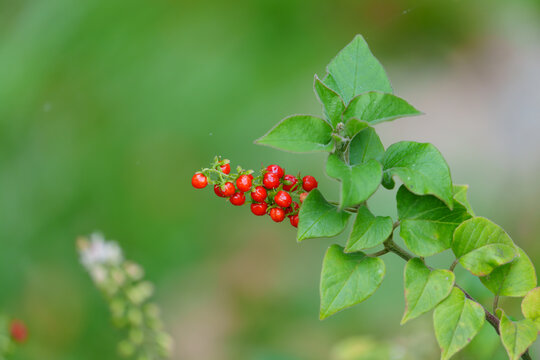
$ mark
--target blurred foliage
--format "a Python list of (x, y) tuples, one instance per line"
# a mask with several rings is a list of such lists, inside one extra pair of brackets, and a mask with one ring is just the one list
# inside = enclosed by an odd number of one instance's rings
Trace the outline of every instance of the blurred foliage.
[[(388, 342), (401, 334), (411, 334), (431, 323), (428, 315), (401, 329), (398, 325), (403, 307), (401, 261), (388, 257), (388, 275), (377, 295), (347, 313), (321, 323), (318, 319), (318, 275), (323, 252), (328, 243), (323, 240), (296, 245), (292, 228), (273, 224), (267, 219), (249, 217), (247, 208), (233, 208), (215, 198), (210, 191), (194, 191), (188, 183), (192, 173), (218, 153), (247, 168), (278, 162), (291, 171), (309, 173), (321, 179), (321, 191), (337, 196), (320, 166), (322, 155), (290, 156), (251, 143), (284, 116), (294, 112), (320, 113), (311, 86), (313, 73), (322, 74), (327, 61), (357, 33), (363, 33), (383, 64), (445, 64), (455, 49), (475, 49), (502, 19), (514, 27), (522, 22), (506, 15), (518, 6), (538, 21), (540, 3), (536, 0), (501, 1), (440, 1), (420, 0), (256, 1), (224, 2), (65, 0), (4, 0), (0, 2), (0, 266), (0, 309), (25, 320), (32, 338), (14, 359), (114, 359), (117, 336), (108, 319), (108, 311), (78, 263), (74, 245), (75, 236), (100, 230), (119, 241), (129, 257), (141, 263), (156, 286), (158, 302), (163, 306), (167, 327), (174, 334), (178, 359), (258, 359), (262, 360), (327, 359), (333, 345), (345, 337), (368, 334)], [(492, 354), (473, 345), (463, 359), (504, 359), (502, 348), (495, 342)], [(462, 273), (464, 282), (470, 281), (477, 297), (489, 296), (488, 291)], [(526, 250), (538, 265), (539, 244)], [(510, 218), (519, 217), (509, 197), (503, 205), (515, 210)], [(496, 338), (490, 333), (485, 343)]]

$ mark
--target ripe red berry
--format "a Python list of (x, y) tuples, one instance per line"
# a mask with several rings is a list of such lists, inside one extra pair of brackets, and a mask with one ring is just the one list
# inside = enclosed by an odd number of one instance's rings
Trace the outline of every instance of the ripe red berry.
[(274, 222), (281, 222), (284, 220), (285, 216), (285, 212), (283, 209), (279, 208), (272, 208), (270, 211), (270, 216)]
[(235, 187), (233, 183), (231, 182), (226, 182), (222, 187), (223, 196), (225, 197), (229, 197), (233, 195), (235, 192)]
[(300, 202), (303, 203), (308, 194), (307, 192), (304, 192), (300, 194)]
[(273, 173), (279, 176), (278, 177), (280, 180), (284, 175), (284, 169), (277, 165), (269, 165), (266, 169), (268, 173)]
[(243, 192), (247, 192), (251, 189), (252, 183), (252, 177), (249, 176), (251, 175), (240, 175), (236, 180), (236, 184), (238, 189)]
[(245, 200), (245, 196), (243, 192), (236, 192), (231, 196), (229, 200), (231, 203), (232, 204), (236, 206), (240, 206), (244, 204), (246, 199)]
[(263, 181), (264, 186), (268, 189), (274, 189), (278, 187), (280, 183), (280, 179), (277, 174), (268, 172), (270, 173), (268, 173), (264, 174)]
[(292, 226), (297, 227), (298, 227), (299, 218), (298, 214), (290, 216), (289, 215), (290, 222)]
[(207, 178), (204, 174), (200, 173), (197, 173), (193, 175), (191, 182), (193, 187), (198, 188), (196, 189), (201, 189), (207, 186), (208, 182)]
[(316, 188), (317, 188), (318, 184), (316, 180), (313, 176), (304, 176), (302, 182), (303, 180), (303, 182), (302, 186), (304, 190), (308, 192)]
[(230, 164), (228, 163), (220, 166), (221, 171), (225, 174), (229, 174), (231, 170)]
[(226, 183), (221, 186), (220, 186), (216, 184), (214, 187), (214, 191), (218, 197), (228, 197), (234, 194), (235, 192), (235, 188), (233, 183), (231, 182), (226, 182)]
[(267, 192), (265, 188), (261, 186), (257, 186), (251, 193), (251, 196), (254, 201), (259, 202), (263, 202), (265, 201), (267, 196)]
[(279, 206), (286, 208), (290, 206), (292, 202), (292, 198), (291, 198), (290, 194), (285, 191), (278, 191), (274, 198), (275, 203)]
[(293, 212), (298, 210), (299, 208), (299, 204), (293, 201), (291, 205), (291, 206), (285, 209), (286, 216), (287, 215)]
[(215, 186), (214, 184), (214, 191), (216, 195), (220, 197), (224, 197), (224, 195), (223, 191), (220, 186), (216, 184)]
[(283, 189), (287, 191), (295, 191), (297, 188), (297, 186), (295, 186), (297, 184), (298, 180), (295, 176), (291, 175), (285, 175), (284, 178), (284, 182)]
[(263, 202), (259, 203), (252, 203), (251, 206), (251, 211), (254, 215), (259, 216), (265, 215), (268, 207), (268, 205), (266, 202)]
[(18, 320), (13, 320), (10, 325), (10, 334), (13, 340), (20, 343), (24, 342), (27, 338), (27, 331), (26, 327), (24, 323)]

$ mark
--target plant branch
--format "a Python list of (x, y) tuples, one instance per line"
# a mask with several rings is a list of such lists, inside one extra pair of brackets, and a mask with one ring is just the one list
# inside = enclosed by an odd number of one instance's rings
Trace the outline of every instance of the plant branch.
[(454, 261), (449, 268), (449, 270), (453, 272), (455, 268), (459, 262), (459, 259), (455, 259)]
[(492, 309), (493, 313), (496, 313), (497, 307), (498, 309), (499, 295), (495, 295), (493, 303), (493, 307)]
[[(385, 250), (387, 250), (394, 253), (406, 261), (407, 261), (415, 257), (402, 248), (393, 241), (393, 234), (391, 234), (388, 239), (384, 242)], [(455, 283), (455, 287), (461, 290), (467, 298), (475, 302), (481, 306), (484, 310), (486, 319), (494, 329), (499, 336), (499, 319), (469, 294), (461, 287)], [(532, 360), (528, 351), (528, 350), (520, 357), (524, 360)], [(395, 223), (393, 228), (397, 227)]]
[(376, 257), (381, 256), (390, 252), (391, 251), (386, 248), (385, 248), (381, 250), (372, 254), (367, 254), (367, 256), (372, 257)]

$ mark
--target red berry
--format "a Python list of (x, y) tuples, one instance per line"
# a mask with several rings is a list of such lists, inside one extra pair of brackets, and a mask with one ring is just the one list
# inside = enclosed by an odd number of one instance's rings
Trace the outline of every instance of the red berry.
[(224, 194), (220, 186), (216, 184), (215, 186), (214, 184), (214, 191), (216, 195), (220, 197), (224, 197)]
[(231, 196), (229, 200), (231, 203), (232, 204), (236, 206), (240, 206), (244, 204), (246, 199), (245, 200), (245, 196), (243, 192), (236, 192)]
[(268, 173), (264, 174), (263, 181), (264, 186), (268, 189), (273, 189), (277, 188), (280, 184), (280, 179), (277, 174), (268, 172), (270, 173)]
[(289, 215), (290, 222), (292, 226), (297, 227), (298, 227), (299, 218), (298, 214), (290, 216)]
[(304, 192), (300, 194), (300, 202), (303, 203), (308, 194), (307, 192)]
[(293, 201), (290, 207), (289, 207), (285, 209), (285, 213), (288, 214), (292, 213), (293, 211), (297, 211), (299, 208), (299, 204)]
[(232, 196), (235, 192), (235, 188), (233, 183), (231, 182), (227, 182), (221, 187), (223, 194), (224, 197), (228, 197)]
[(284, 169), (277, 165), (269, 165), (266, 170), (267, 170), (268, 173), (273, 173), (279, 176), (278, 177), (280, 180), (284, 175)]
[(318, 184), (316, 180), (313, 176), (305, 176), (302, 181), (304, 181), (303, 182), (302, 186), (304, 190), (308, 192), (316, 188), (317, 188)]
[(231, 170), (230, 164), (228, 163), (220, 166), (221, 171), (225, 174), (229, 174)]
[(284, 220), (285, 216), (285, 212), (283, 209), (279, 208), (272, 208), (270, 211), (270, 216), (274, 222), (281, 222)]
[(259, 203), (252, 203), (251, 206), (251, 210), (254, 215), (259, 216), (265, 215), (267, 210), (268, 206), (266, 202), (263, 202)]
[(251, 196), (254, 201), (259, 202), (263, 202), (265, 201), (267, 196), (267, 192), (265, 188), (261, 186), (257, 186), (251, 193)]
[(218, 197), (228, 197), (234, 194), (235, 192), (235, 188), (233, 183), (231, 182), (227, 182), (221, 186), (217, 185), (214, 186), (214, 191)]
[(286, 208), (290, 206), (292, 202), (292, 198), (291, 198), (290, 194), (284, 191), (278, 191), (276, 195), (274, 196), (274, 200), (277, 205), (281, 207)]
[(18, 320), (13, 320), (10, 325), (10, 334), (13, 340), (17, 342), (21, 343), (25, 341), (27, 337), (27, 331), (26, 327), (24, 323)]
[[(298, 180), (295, 176), (291, 175), (285, 175), (284, 178), (284, 182), (283, 189), (287, 191), (295, 191), (297, 188), (298, 187), (294, 185), (298, 182)], [(294, 186), (294, 190), (293, 188)]]
[(207, 186), (208, 182), (207, 178), (204, 174), (200, 173), (197, 173), (193, 175), (191, 182), (193, 187), (198, 188), (196, 189), (201, 189)]
[(252, 176), (250, 179), (250, 175), (242, 175), (237, 178), (236, 183), (238, 189), (243, 192), (247, 192), (251, 189), (252, 183)]

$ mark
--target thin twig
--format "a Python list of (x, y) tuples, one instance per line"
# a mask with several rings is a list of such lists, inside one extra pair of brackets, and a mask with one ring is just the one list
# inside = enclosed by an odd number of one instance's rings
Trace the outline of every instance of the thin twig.
[(493, 313), (496, 313), (497, 307), (498, 309), (499, 295), (495, 295), (493, 303), (493, 305), (492, 309)]
[(449, 269), (450, 271), (454, 271), (455, 268), (459, 262), (459, 259), (455, 259), (453, 263), (451, 265)]
[(385, 248), (381, 250), (372, 254), (367, 254), (368, 257), (377, 257), (381, 256), (390, 252), (391, 251), (386, 248)]

